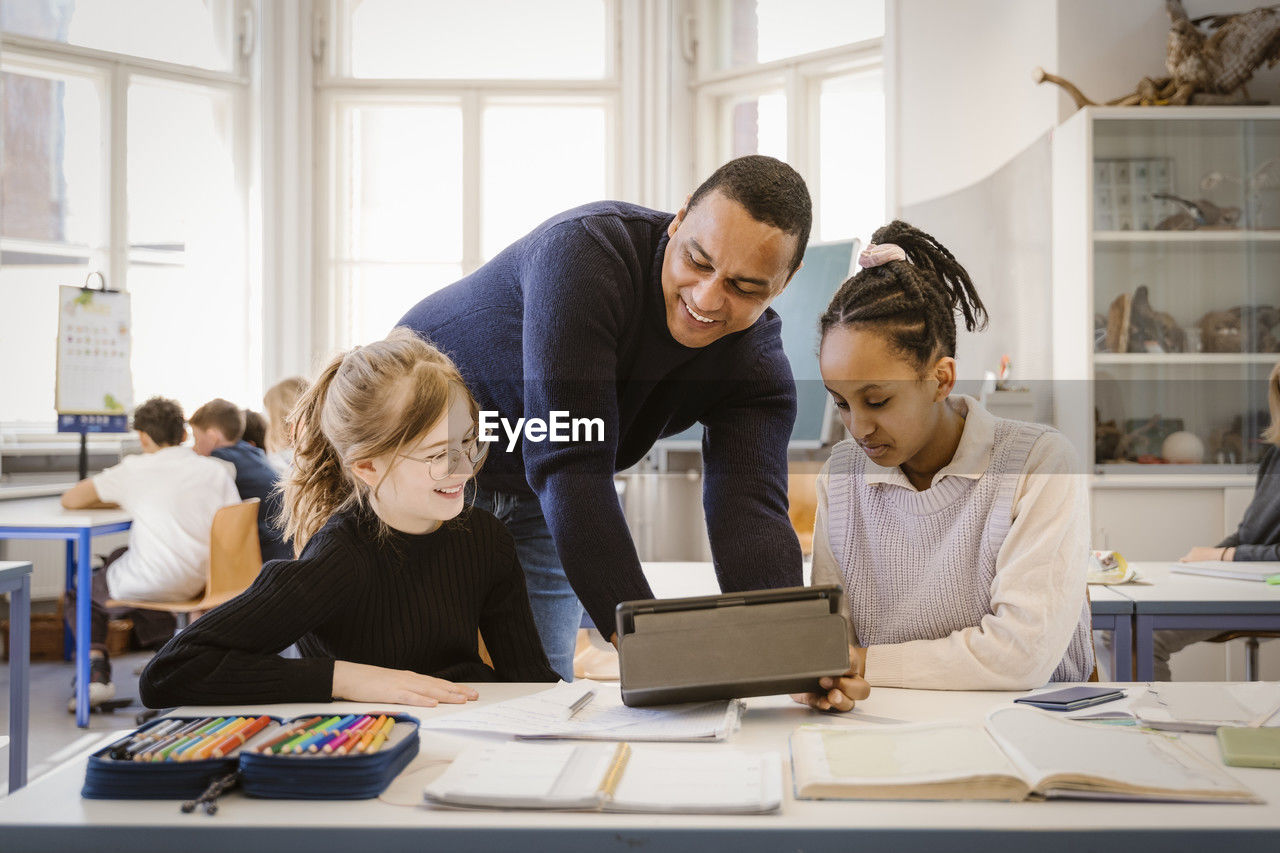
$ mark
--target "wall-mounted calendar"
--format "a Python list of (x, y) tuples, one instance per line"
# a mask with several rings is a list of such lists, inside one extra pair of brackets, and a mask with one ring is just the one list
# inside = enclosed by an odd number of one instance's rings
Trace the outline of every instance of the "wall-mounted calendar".
[(59, 431), (88, 432), (106, 432), (127, 431), (128, 413), (133, 408), (133, 392), (130, 366), (131, 354), (131, 319), (129, 294), (70, 286), (59, 287), (59, 308), (56, 395)]

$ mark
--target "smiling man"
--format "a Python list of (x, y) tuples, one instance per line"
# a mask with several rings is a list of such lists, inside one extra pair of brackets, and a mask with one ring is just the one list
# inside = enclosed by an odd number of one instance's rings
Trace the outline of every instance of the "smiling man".
[[(481, 407), (505, 424), (523, 424), (520, 441), (494, 441), (477, 481), (475, 501), (505, 522), (515, 538), (541, 640), (553, 667), (568, 681), (582, 605), (606, 637), (613, 633), (615, 606), (622, 600), (652, 598), (614, 488), (613, 475), (643, 459), (657, 440), (703, 424), (704, 506), (717, 576), (725, 592), (801, 584), (801, 550), (787, 514), (787, 446), (796, 412), (795, 386), (780, 338), (781, 320), (767, 306), (784, 290), (801, 263), (811, 224), (811, 199), (800, 174), (776, 159), (754, 155), (729, 161), (706, 180), (674, 215), (620, 202), (595, 202), (552, 217), (471, 275), (421, 301), (400, 321), (451, 355)], [(603, 423), (603, 432), (555, 434), (546, 426), (556, 422)]]

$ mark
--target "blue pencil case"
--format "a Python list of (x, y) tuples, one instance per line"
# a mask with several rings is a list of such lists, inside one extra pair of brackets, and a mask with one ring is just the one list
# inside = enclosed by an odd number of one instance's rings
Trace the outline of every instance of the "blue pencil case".
[(83, 797), (95, 799), (191, 799), (199, 796), (216, 780), (236, 771), (243, 750), (279, 731), (280, 720), (273, 717), (265, 728), (248, 740), (246, 744), (219, 758), (185, 761), (141, 761), (122, 755), (121, 751), (137, 738), (173, 725), (175, 721), (194, 724), (198, 718), (182, 718), (167, 717), (157, 719), (93, 753), (88, 759), (85, 782), (81, 792)]
[[(390, 715), (395, 722), (382, 748), (376, 753), (282, 755), (244, 751), (239, 760), (241, 789), (252, 797), (286, 799), (368, 799), (378, 796), (419, 752), (418, 720), (409, 715)], [(286, 720), (283, 725), (290, 725), (294, 720)]]
[(192, 800), (206, 795), (213, 784), (234, 774), (247, 796), (288, 799), (368, 799), (379, 795), (419, 752), (418, 720), (406, 715), (391, 715), (394, 723), (384, 745), (375, 753), (286, 755), (255, 752), (257, 745), (268, 743), (295, 721), (317, 716), (312, 714), (286, 720), (272, 717), (266, 727), (224, 757), (182, 761), (140, 761), (129, 757), (123, 750), (142, 736), (178, 721), (194, 723), (198, 718), (159, 718), (100, 749), (89, 757), (82, 797), (94, 799), (151, 799)]

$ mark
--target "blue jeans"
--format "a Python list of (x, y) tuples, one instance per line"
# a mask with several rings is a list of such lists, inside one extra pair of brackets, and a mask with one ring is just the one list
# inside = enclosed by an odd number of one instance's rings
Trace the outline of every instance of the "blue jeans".
[(573, 660), (578, 630), (583, 618), (583, 608), (566, 577), (537, 497), (488, 490), (473, 485), (475, 505), (490, 512), (502, 522), (514, 537), (516, 552), (524, 571), (533, 617), (551, 667), (566, 681), (573, 681)]

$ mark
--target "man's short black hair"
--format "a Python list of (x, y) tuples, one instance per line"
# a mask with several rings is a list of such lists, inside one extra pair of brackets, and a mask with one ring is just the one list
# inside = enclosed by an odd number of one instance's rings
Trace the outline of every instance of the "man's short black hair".
[(790, 266), (793, 273), (800, 265), (807, 245), (812, 223), (812, 201), (804, 180), (791, 166), (772, 157), (757, 154), (740, 157), (723, 164), (694, 191), (686, 207), (691, 211), (699, 200), (712, 191), (719, 191), (726, 197), (742, 205), (754, 219), (777, 228), (797, 238), (797, 247)]
[(173, 400), (157, 396), (149, 399), (136, 408), (132, 416), (133, 429), (145, 433), (160, 447), (179, 446), (185, 437), (185, 419), (180, 404)]

